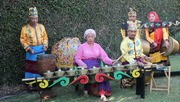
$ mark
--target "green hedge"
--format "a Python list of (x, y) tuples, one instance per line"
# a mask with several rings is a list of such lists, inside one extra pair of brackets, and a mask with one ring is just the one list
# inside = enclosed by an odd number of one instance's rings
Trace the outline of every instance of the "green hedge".
[[(147, 20), (146, 16), (149, 11), (154, 10), (159, 14), (162, 20), (180, 20), (180, 4), (179, 0), (0, 0), (0, 24), (1, 22), (0, 31), (0, 75), (1, 73), (0, 81), (0, 85), (6, 85), (17, 84), (21, 82), (21, 78), (23, 78), (23, 73), (25, 56), (25, 52), (19, 42), (21, 28), (28, 20), (28, 8), (32, 6), (36, 6), (39, 12), (39, 22), (44, 24), (46, 28), (48, 34), (49, 40), (49, 46), (48, 53), (50, 53), (52, 45), (64, 37), (79, 37), (82, 42), (84, 41), (83, 36), (84, 31), (89, 28), (95, 29), (97, 33), (97, 42), (100, 43), (109, 55), (111, 57), (115, 59), (120, 55), (119, 45), (121, 41), (120, 31), (119, 33), (120, 24), (127, 19), (127, 12), (129, 11), (129, 7), (136, 8), (138, 12), (138, 18), (142, 21), (146, 22)], [(179, 31), (179, 27), (171, 27), (172, 34), (175, 34), (175, 32)]]

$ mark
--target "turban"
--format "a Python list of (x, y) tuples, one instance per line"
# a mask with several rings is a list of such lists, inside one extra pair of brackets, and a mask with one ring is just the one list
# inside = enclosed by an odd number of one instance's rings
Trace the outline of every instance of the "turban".
[(29, 17), (38, 17), (38, 12), (36, 8), (37, 7), (32, 7), (30, 8), (29, 9)]
[(128, 29), (128, 30), (135, 31), (137, 30), (137, 26), (134, 24), (129, 24)]
[(137, 16), (136, 11), (134, 11), (131, 7), (129, 13), (128, 11), (128, 16)]

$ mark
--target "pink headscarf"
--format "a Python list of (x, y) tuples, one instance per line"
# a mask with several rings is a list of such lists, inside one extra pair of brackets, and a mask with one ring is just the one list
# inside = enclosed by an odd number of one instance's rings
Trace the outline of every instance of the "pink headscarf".
[(160, 22), (161, 21), (158, 15), (155, 11), (150, 11), (152, 12), (149, 12), (147, 16), (148, 20), (149, 20), (151, 14), (153, 14), (155, 17), (155, 22)]
[[(157, 50), (160, 50), (161, 45), (163, 38), (163, 33), (162, 28), (154, 28), (154, 41), (159, 45), (155, 48), (153, 49)], [(161, 21), (158, 15), (155, 11), (150, 11), (152, 12), (149, 12), (147, 16), (148, 20), (149, 20), (151, 14), (153, 14), (155, 17), (155, 21), (153, 22), (160, 22)]]

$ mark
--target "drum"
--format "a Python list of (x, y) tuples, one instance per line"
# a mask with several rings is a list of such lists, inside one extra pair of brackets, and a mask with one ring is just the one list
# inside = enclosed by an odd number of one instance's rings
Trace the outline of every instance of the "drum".
[[(161, 48), (161, 52), (166, 52), (162, 55), (166, 56), (177, 53), (178, 51), (179, 53), (179, 45), (178, 40), (177, 42), (174, 38), (173, 39), (170, 35), (168, 39), (169, 41), (170, 47), (171, 48), (167, 49), (166, 48), (162, 46)], [(161, 45), (164, 45), (164, 41), (163, 44)]]
[(76, 54), (78, 48), (81, 43), (77, 37), (72, 37), (74, 38), (66, 37), (68, 38), (64, 38), (59, 41), (55, 44), (53, 45), (52, 50), (52, 54), (54, 54), (57, 56), (56, 63), (55, 61), (57, 68), (73, 68), (74, 64), (74, 58)]
[(55, 63), (56, 57), (54, 54), (41, 54), (37, 56), (37, 62), (38, 70), (37, 70), (39, 74), (44, 75), (42, 74), (48, 71), (48, 70), (52, 72), (54, 72), (56, 67)]
[(150, 51), (150, 43), (148, 41), (141, 39), (140, 38), (143, 50), (143, 53), (146, 55), (148, 55)]
[(178, 41), (179, 45), (179, 54), (180, 52), (180, 41)]

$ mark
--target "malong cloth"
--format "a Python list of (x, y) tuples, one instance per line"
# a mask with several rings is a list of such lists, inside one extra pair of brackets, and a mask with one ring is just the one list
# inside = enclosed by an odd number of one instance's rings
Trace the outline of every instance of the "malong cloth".
[(25, 78), (32, 78), (38, 77), (42, 76), (38, 74), (37, 69), (38, 68), (37, 65), (37, 56), (41, 54), (45, 54), (45, 52), (43, 50), (43, 45), (39, 45), (41, 46), (30, 46), (30, 48), (34, 50), (35, 54), (32, 54), (28, 52), (26, 52), (26, 56), (25, 69)]
[[(109, 82), (110, 81), (102, 81), (104, 82), (90, 84), (86, 84), (84, 85), (84, 89), (88, 91), (89, 92), (94, 95), (99, 96), (102, 94), (107, 95), (105, 96), (110, 96), (111, 94), (111, 88)], [(87, 65), (88, 69), (91, 69), (94, 65), (96, 67), (100, 67), (100, 60), (98, 59), (86, 59), (88, 60), (83, 60), (83, 62)]]

